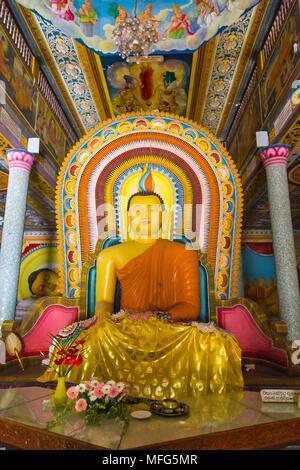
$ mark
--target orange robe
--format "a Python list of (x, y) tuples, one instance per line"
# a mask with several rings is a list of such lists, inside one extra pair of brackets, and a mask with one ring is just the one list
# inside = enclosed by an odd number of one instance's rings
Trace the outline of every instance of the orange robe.
[(159, 239), (156, 243), (139, 256), (131, 260), (123, 269), (117, 270), (117, 276), (121, 285), (121, 307), (124, 309), (163, 311), (169, 312), (173, 320), (195, 320), (199, 317), (200, 299), (199, 294), (200, 290), (199, 283), (198, 257), (195, 251), (186, 249), (185, 245), (169, 241), (170, 240)]
[[(67, 380), (72, 383), (78, 383), (96, 377), (104, 381), (113, 380), (129, 383), (131, 395), (153, 399), (172, 397), (178, 399), (190, 395), (213, 393), (220, 393), (242, 388), (243, 382), (241, 371), (241, 352), (238, 344), (232, 336), (212, 326), (191, 321), (185, 324), (167, 323), (153, 316), (148, 317), (141, 313), (141, 315), (127, 315), (114, 322), (108, 314), (100, 317), (95, 325), (79, 333), (79, 338), (85, 338), (85, 357), (80, 367), (73, 367)], [(184, 245), (164, 240), (159, 240), (150, 248), (132, 260), (123, 268), (117, 271), (122, 290), (121, 303), (123, 307), (134, 311), (157, 310), (168, 311), (174, 320), (196, 320), (199, 312), (199, 279), (197, 255), (194, 251), (186, 250)], [(56, 376), (54, 372), (47, 371), (39, 380), (44, 381), (54, 380)]]

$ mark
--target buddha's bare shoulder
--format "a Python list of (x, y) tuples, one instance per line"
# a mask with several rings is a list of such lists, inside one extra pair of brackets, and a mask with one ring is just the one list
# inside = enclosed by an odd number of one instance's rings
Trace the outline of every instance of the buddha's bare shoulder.
[(126, 243), (119, 243), (121, 244), (114, 245), (101, 250), (101, 251), (98, 256), (98, 257), (105, 258), (112, 258), (116, 255), (125, 251), (126, 251)]

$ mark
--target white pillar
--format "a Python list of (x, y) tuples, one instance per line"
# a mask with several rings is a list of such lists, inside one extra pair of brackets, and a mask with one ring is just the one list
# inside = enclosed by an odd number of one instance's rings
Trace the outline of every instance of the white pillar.
[(281, 319), (285, 321), (288, 325), (288, 337), (291, 341), (300, 339), (300, 297), (294, 241), (287, 173), (287, 165), (289, 150), (289, 146), (282, 144), (275, 144), (264, 148), (260, 152), (266, 171), (271, 222), (276, 272), (278, 294)]
[(18, 287), (19, 272), (23, 241), (24, 223), (30, 170), (34, 161), (34, 155), (23, 149), (13, 149), (6, 152), (9, 165), (9, 177), (7, 193), (1, 244), (0, 261), (0, 327), (4, 320), (13, 320), (15, 315), (15, 311)]

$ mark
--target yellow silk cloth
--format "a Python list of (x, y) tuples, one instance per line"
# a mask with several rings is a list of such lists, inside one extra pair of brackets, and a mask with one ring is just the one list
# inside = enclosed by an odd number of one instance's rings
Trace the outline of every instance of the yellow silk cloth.
[[(218, 330), (207, 332), (199, 331), (198, 326), (175, 325), (164, 322), (154, 317), (133, 319), (127, 316), (117, 324), (109, 318), (98, 319), (97, 323), (89, 329), (81, 331), (79, 338), (86, 337), (86, 356), (81, 365), (73, 368), (67, 380), (72, 383), (77, 383), (96, 377), (104, 381), (112, 380), (130, 383), (130, 395), (155, 399), (171, 397), (178, 399), (185, 396), (212, 393), (221, 393), (244, 387), (241, 369), (241, 358), (240, 349), (235, 339), (231, 336)], [(56, 378), (53, 372), (46, 371), (40, 381), (50, 381)]]
[[(211, 393), (221, 393), (242, 387), (241, 354), (239, 346), (234, 338), (222, 331), (215, 329), (206, 332), (199, 330), (197, 324), (188, 325), (167, 323), (153, 316), (146, 318), (142, 313), (136, 318), (126, 314), (119, 322), (113, 321), (109, 314), (100, 316), (96, 324), (78, 334), (80, 339), (86, 337), (86, 354), (82, 364), (78, 367), (73, 367), (68, 377), (68, 382), (77, 383), (96, 377), (104, 381), (112, 380), (129, 383), (131, 395), (155, 399), (171, 397), (178, 399), (184, 396)], [(174, 321), (182, 320), (188, 321), (197, 319), (199, 311), (199, 276), (197, 252), (186, 250), (184, 245), (164, 240), (158, 240), (142, 254), (129, 261), (124, 268), (117, 271), (122, 293), (121, 302), (122, 308), (131, 309), (136, 313), (148, 310), (168, 311)], [(47, 371), (39, 380), (48, 381), (56, 379), (55, 373)]]

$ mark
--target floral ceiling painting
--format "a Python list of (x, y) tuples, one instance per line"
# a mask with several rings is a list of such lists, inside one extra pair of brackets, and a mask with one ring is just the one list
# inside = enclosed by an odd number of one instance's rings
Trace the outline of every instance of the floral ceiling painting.
[(157, 39), (157, 51), (163, 53), (175, 51), (190, 52), (195, 50), (225, 28), (235, 22), (248, 10), (260, 2), (257, 0), (174, 0), (162, 0), (156, 3), (149, 3), (149, 0), (123, 0), (122, 4), (109, 0), (16, 0), (21, 4), (51, 22), (55, 27), (68, 35), (81, 41), (86, 45), (102, 55), (117, 53), (116, 46), (113, 36), (113, 30), (125, 21), (128, 16), (134, 15), (135, 11), (141, 23), (149, 22), (153, 25)]

